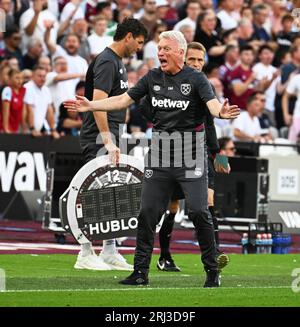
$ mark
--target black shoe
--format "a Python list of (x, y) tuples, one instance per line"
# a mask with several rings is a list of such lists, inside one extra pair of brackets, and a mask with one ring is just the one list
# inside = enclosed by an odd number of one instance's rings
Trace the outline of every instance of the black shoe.
[(148, 276), (144, 273), (140, 271), (134, 271), (133, 273), (123, 280), (119, 282), (120, 284), (127, 285), (148, 285), (149, 283)]
[(175, 263), (173, 259), (171, 257), (170, 259), (160, 258), (157, 263), (157, 268), (162, 271), (175, 272), (180, 272), (181, 270)]
[(221, 282), (220, 278), (219, 271), (208, 270), (206, 273), (207, 274), (206, 279), (204, 286), (204, 288), (208, 288), (219, 287), (221, 286)]
[(220, 271), (227, 266), (230, 260), (228, 256), (229, 255), (227, 255), (222, 252), (218, 251), (217, 253), (216, 260), (218, 264), (218, 267), (219, 271)]

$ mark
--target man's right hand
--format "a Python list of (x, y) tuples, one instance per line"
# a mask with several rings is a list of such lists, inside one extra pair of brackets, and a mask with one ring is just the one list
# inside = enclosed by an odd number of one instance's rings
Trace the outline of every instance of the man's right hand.
[(119, 163), (120, 157), (120, 149), (111, 141), (109, 141), (109, 142), (105, 144), (105, 148), (107, 149), (109, 157), (110, 160), (113, 165), (117, 165)]
[(90, 110), (91, 109), (91, 105), (89, 100), (86, 97), (82, 96), (76, 95), (76, 100), (67, 100), (63, 102), (64, 107), (68, 110), (71, 111), (86, 112)]

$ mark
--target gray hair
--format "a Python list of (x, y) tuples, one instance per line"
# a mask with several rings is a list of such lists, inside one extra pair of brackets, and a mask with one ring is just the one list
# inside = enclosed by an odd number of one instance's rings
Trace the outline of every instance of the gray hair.
[(159, 36), (159, 40), (164, 39), (170, 39), (176, 41), (180, 49), (184, 50), (184, 56), (185, 56), (187, 49), (187, 43), (184, 36), (180, 31), (176, 31), (172, 30), (173, 31), (168, 31), (162, 32)]
[(41, 44), (42, 46), (43, 43), (41, 39), (36, 37), (32, 37), (32, 39), (31, 37), (28, 43), (27, 49), (30, 49), (34, 47), (38, 44)]

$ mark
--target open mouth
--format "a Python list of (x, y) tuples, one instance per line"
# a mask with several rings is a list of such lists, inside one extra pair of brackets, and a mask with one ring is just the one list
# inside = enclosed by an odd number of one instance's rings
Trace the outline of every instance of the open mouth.
[(161, 67), (165, 67), (168, 63), (166, 59), (160, 59), (160, 61)]

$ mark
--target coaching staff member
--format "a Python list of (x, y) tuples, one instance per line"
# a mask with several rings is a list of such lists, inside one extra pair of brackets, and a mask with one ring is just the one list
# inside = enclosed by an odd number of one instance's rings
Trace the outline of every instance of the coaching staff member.
[[(227, 99), (223, 105), (216, 99), (211, 86), (204, 74), (184, 65), (184, 61), (187, 45), (182, 33), (177, 31), (168, 31), (160, 34), (160, 40), (158, 46), (158, 56), (161, 64), (160, 68), (149, 71), (136, 85), (127, 92), (118, 96), (98, 101), (89, 101), (83, 97), (77, 97), (77, 101), (73, 100), (66, 101), (65, 105), (68, 109), (83, 111), (105, 111), (118, 110), (124, 108), (148, 94), (150, 95), (152, 105), (156, 117), (154, 127), (155, 131), (171, 132), (175, 131), (184, 132), (195, 131), (199, 121), (203, 121), (206, 105), (213, 116), (229, 119), (236, 118), (239, 114), (238, 106), (229, 106)], [(207, 275), (204, 287), (216, 287), (220, 286), (218, 267), (216, 260), (216, 247), (211, 216), (207, 207), (207, 169), (204, 165), (204, 173), (196, 178), (186, 177), (187, 167), (162, 167), (156, 168), (150, 166), (151, 174), (145, 174), (142, 193), (140, 214), (138, 220), (137, 242), (134, 261), (134, 272), (120, 283), (128, 285), (148, 285), (148, 272), (152, 254), (155, 230), (157, 219), (165, 211), (177, 181), (180, 185), (185, 195), (189, 211), (189, 217), (193, 222), (197, 232), (199, 245), (202, 253), (202, 261)], [(206, 163), (206, 153), (203, 159)]]
[[(86, 76), (86, 84), (85, 95), (88, 100), (98, 100), (123, 94), (128, 88), (127, 73), (121, 58), (129, 57), (136, 52), (142, 49), (145, 40), (147, 36), (147, 32), (144, 26), (136, 19), (128, 18), (118, 25), (114, 38), (114, 42), (95, 58), (89, 67)], [(124, 124), (126, 111), (108, 112), (86, 112), (83, 118), (83, 123), (80, 134), (80, 143), (85, 160), (87, 162), (95, 158), (101, 146), (99, 140), (96, 145), (96, 140), (99, 133), (111, 159), (114, 163), (118, 159), (120, 151), (113, 141), (110, 133), (112, 133), (117, 143), (119, 135), (119, 124)], [(133, 270), (133, 266), (128, 264), (124, 258), (118, 253), (115, 240), (107, 240), (103, 242), (103, 249), (99, 257), (94, 253), (91, 243), (83, 244), (75, 265), (75, 269), (106, 270)]]

